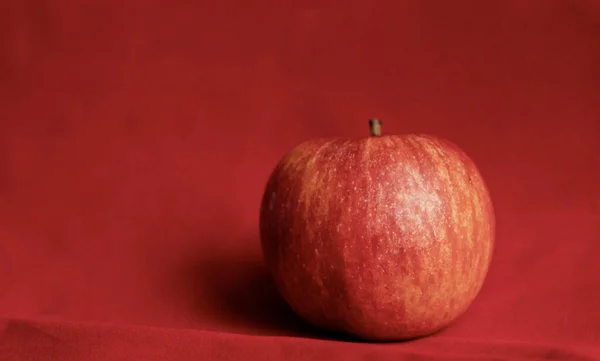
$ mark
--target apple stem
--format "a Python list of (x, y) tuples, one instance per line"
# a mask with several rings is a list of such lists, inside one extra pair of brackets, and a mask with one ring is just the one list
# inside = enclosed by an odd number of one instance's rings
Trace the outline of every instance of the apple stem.
[(371, 119), (370, 121), (369, 119), (369, 124), (370, 128), (371, 136), (380, 136), (381, 134), (381, 121), (377, 119)]

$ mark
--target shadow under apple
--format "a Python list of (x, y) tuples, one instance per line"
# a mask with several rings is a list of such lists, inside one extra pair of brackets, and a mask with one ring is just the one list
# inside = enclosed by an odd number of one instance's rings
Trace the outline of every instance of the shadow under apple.
[(356, 341), (347, 336), (321, 330), (307, 323), (294, 313), (279, 294), (264, 264), (259, 248), (257, 239), (251, 238), (227, 244), (239, 244), (240, 248), (228, 247), (201, 252), (194, 257), (189, 258), (183, 272), (187, 296), (197, 317), (196, 321), (204, 328), (219, 331), (258, 335), (291, 336), (346, 341)]

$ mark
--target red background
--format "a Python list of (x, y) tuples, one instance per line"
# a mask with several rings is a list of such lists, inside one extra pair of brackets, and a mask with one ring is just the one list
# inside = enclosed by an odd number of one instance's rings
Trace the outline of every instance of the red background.
[[(434, 356), (438, 359), (542, 359), (547, 358), (600, 359), (600, 193), (600, 8), (595, 1), (319, 1), (146, 1), (4, 0), (0, 6), (0, 279), (0, 360), (192, 360), (316, 360), (419, 360)], [(487, 180), (497, 213), (497, 245), (486, 285), (468, 312), (447, 330), (426, 339), (403, 343), (373, 344), (351, 342), (308, 328), (283, 305), (264, 272), (257, 235), (258, 207), (266, 179), (279, 158), (296, 143), (317, 136), (367, 136), (369, 117), (382, 118), (384, 133), (425, 132), (451, 139), (471, 155)]]

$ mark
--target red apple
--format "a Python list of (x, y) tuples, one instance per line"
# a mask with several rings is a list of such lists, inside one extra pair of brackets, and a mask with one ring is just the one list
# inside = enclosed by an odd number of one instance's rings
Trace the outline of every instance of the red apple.
[(261, 244), (266, 264), (282, 297), (300, 317), (321, 328), (353, 335), (366, 340), (379, 341), (401, 340), (429, 335), (445, 327), (466, 311), (482, 287), (490, 262), (494, 244), (495, 222), (493, 207), (487, 188), (474, 162), (454, 144), (436, 137), (421, 135), (380, 135), (380, 122), (371, 120), (371, 136), (360, 139), (324, 139), (308, 141), (295, 147), (278, 164), (269, 178), (261, 204), (260, 217)]

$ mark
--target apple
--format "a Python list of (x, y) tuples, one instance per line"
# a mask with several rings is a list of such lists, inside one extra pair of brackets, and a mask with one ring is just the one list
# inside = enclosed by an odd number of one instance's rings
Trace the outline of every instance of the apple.
[(393, 341), (427, 336), (446, 327), (466, 311), (482, 287), (492, 256), (495, 234), (495, 216), (489, 192), (474, 162), (460, 149), (449, 141), (429, 135), (381, 135), (381, 121), (370, 120), (371, 135), (358, 139), (316, 139), (298, 145), (282, 158), (268, 179), (261, 204), (259, 221), (261, 245), (265, 262), (278, 291), (294, 312), (311, 324), (326, 330), (345, 333), (367, 341)]

